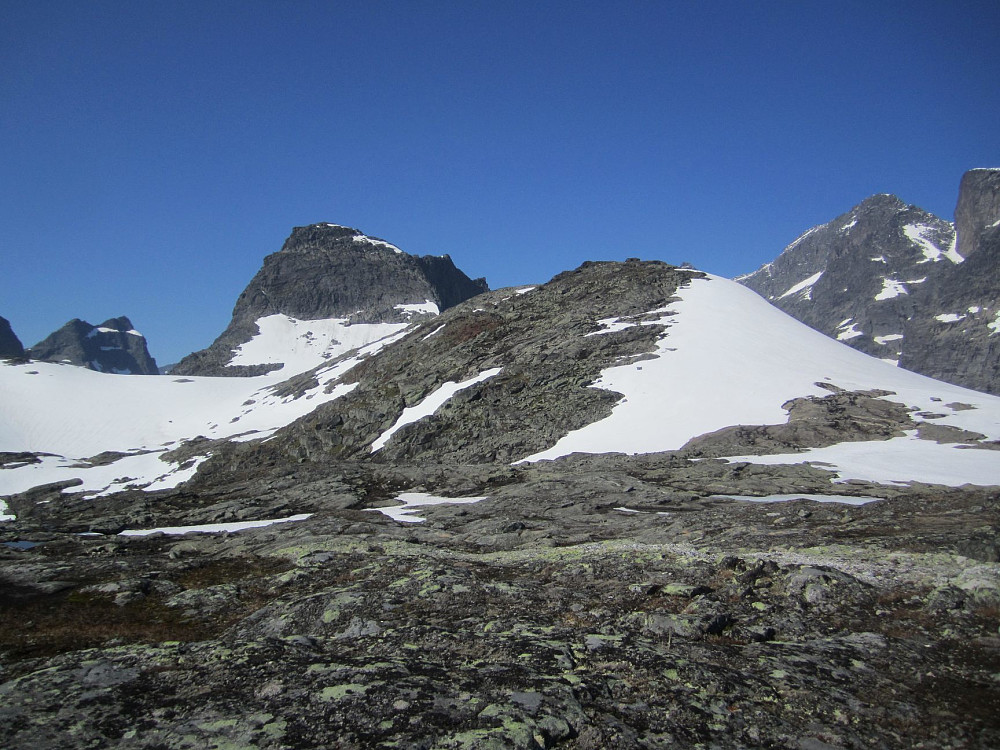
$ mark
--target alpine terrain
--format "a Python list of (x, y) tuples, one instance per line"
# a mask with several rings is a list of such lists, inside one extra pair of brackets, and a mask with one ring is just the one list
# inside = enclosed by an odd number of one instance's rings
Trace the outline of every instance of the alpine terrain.
[(412, 256), (386, 241), (364, 235), (359, 230), (328, 223), (296, 227), (279, 252), (267, 256), (262, 267), (236, 301), (231, 323), (209, 348), (188, 356), (170, 370), (172, 375), (211, 375), (234, 376), (259, 375), (286, 367), (286, 373), (292, 363), (276, 359), (278, 351), (286, 359), (317, 352), (327, 359), (378, 339), (399, 324), (436, 313), (489, 289), (484, 279), (471, 280), (455, 266), (448, 256)]
[(811, 228), (785, 248), (779, 258), (750, 274), (736, 279), (807, 325), (867, 353), (910, 370), (986, 392), (1000, 393), (1000, 264), (1000, 169), (975, 169), (963, 175), (953, 225), (892, 195), (875, 195), (829, 223)]
[(25, 352), (30, 359), (47, 362), (62, 362), (84, 367), (99, 372), (118, 374), (137, 374), (154, 375), (159, 373), (154, 359), (150, 356), (144, 336), (135, 329), (127, 317), (123, 316), (107, 320), (97, 327), (79, 319), (73, 319)]
[(8, 320), (0, 315), (0, 358), (9, 359), (16, 359), (24, 357), (24, 350), (21, 342), (12, 329)]
[[(1000, 545), (1000, 397), (935, 380), (855, 350), (804, 325), (737, 282), (655, 261), (585, 263), (540, 285), (487, 291), (444, 259), (416, 259), (342, 226), (298, 228), (241, 295), (227, 333), (167, 377), (125, 379), (57, 363), (0, 363), (0, 514), (0, 737), (11, 747), (508, 748), (986, 748), (1000, 746)], [(935, 265), (954, 264), (948, 225), (880, 196), (856, 210), (857, 227), (889, 211), (943, 254)]]

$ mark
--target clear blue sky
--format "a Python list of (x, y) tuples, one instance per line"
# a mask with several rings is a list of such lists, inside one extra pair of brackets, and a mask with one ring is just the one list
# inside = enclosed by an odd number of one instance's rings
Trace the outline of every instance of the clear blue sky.
[(93, 322), (129, 315), (162, 365), (209, 344), (226, 325), (239, 292), (295, 225), (327, 221), (353, 226), (417, 254), (449, 254), (469, 276), (486, 276), (492, 287), (539, 282), (589, 259), (660, 258), (732, 277), (771, 259), (801, 231), (844, 212), (872, 193), (889, 192), (951, 220), (960, 177), (967, 168), (1000, 164), (1000, 3), (951, 0), (939, 2), (504, 2), (500, 0), (313, 2), (304, 0), (159, 2), (0, 0), (0, 311), (28, 347), (75, 316)]

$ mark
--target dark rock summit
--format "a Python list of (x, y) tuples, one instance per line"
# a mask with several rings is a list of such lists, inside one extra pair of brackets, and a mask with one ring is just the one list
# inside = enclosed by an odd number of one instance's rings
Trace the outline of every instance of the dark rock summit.
[(1000, 170), (977, 169), (966, 173), (961, 183), (955, 226), (892, 195), (875, 195), (828, 223), (812, 228), (788, 245), (778, 258), (750, 274), (736, 279), (800, 321), (861, 351), (926, 375), (987, 392), (1000, 393), (1000, 304), (1000, 250)]
[(25, 353), (22, 344), (12, 329), (8, 320), (0, 316), (0, 359), (19, 359), (24, 357)]
[(956, 213), (956, 225), (959, 252), (967, 259), (959, 265), (948, 269), (921, 296), (920, 305), (904, 328), (907, 343), (899, 365), (933, 377), (1000, 395), (1000, 169), (969, 171), (962, 180)]
[(302, 320), (344, 318), (353, 323), (403, 322), (414, 318), (415, 313), (402, 306), (431, 303), (441, 311), (489, 289), (484, 278), (472, 280), (456, 267), (448, 256), (411, 256), (385, 241), (365, 235), (355, 229), (327, 223), (294, 228), (280, 251), (266, 257), (262, 267), (237, 299), (231, 323), (209, 348), (189, 355), (172, 369), (173, 375), (258, 375), (281, 365), (227, 366), (235, 349), (258, 333), (257, 321), (265, 316), (280, 314)]
[(153, 375), (158, 374), (158, 367), (148, 351), (146, 340), (142, 334), (135, 330), (130, 320), (125, 316), (109, 319), (96, 327), (79, 319), (72, 320), (27, 351), (28, 356), (32, 359), (51, 362), (63, 362), (85, 367), (100, 372), (119, 374), (138, 374)]

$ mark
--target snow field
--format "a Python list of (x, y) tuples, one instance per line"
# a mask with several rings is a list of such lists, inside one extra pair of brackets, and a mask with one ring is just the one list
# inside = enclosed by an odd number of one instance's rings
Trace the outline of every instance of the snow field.
[[(850, 390), (883, 389), (896, 394), (883, 398), (905, 404), (921, 412), (943, 414), (932, 421), (1000, 439), (1000, 398), (939, 382), (874, 359), (806, 327), (738, 283), (718, 277), (693, 280), (677, 292), (681, 300), (670, 307), (678, 314), (661, 319), (669, 327), (657, 345), (656, 359), (606, 369), (592, 386), (623, 394), (610, 416), (564, 436), (554, 447), (523, 459), (527, 462), (556, 458), (574, 453), (623, 452), (633, 454), (677, 450), (694, 437), (732, 425), (781, 424), (788, 419), (782, 404), (795, 397), (830, 395), (818, 382)], [(838, 471), (844, 478), (865, 473), (861, 460), (895, 462), (902, 468), (895, 472), (867, 471), (872, 476), (909, 479), (950, 484), (1000, 484), (1000, 451), (964, 449), (918, 440), (916, 436), (875, 443), (844, 443), (840, 453), (826, 448), (828, 458), (839, 458)], [(805, 456), (818, 461), (817, 452), (787, 456), (731, 459), (775, 463), (801, 463)]]
[[(84, 483), (71, 489), (101, 495), (131, 487), (150, 490), (171, 488), (193, 476), (199, 461), (183, 468), (161, 457), (190, 438), (250, 440), (264, 438), (323, 404), (349, 393), (356, 385), (335, 382), (355, 365), (406, 333), (407, 324), (344, 325), (339, 321), (305, 330), (287, 316), (268, 316), (274, 320), (262, 319), (262, 335), (255, 338), (258, 354), (275, 355), (281, 343), (280, 332), (297, 332), (290, 350), (303, 341), (320, 341), (332, 330), (348, 329), (351, 335), (332, 347), (339, 354), (344, 346), (357, 346), (354, 356), (316, 370), (317, 384), (298, 397), (276, 395), (274, 387), (300, 371), (288, 371), (289, 366), (309, 369), (326, 360), (312, 342), (297, 349), (302, 356), (287, 357), (286, 367), (275, 373), (252, 378), (145, 376), (124, 377), (99, 373), (75, 366), (36, 362), (20, 365), (0, 365), (0, 451), (48, 453), (41, 462), (0, 470), (0, 495), (18, 493), (42, 484), (78, 478)], [(80, 460), (109, 450), (133, 454), (103, 466), (82, 465)], [(326, 324), (332, 321), (307, 321), (311, 324)]]

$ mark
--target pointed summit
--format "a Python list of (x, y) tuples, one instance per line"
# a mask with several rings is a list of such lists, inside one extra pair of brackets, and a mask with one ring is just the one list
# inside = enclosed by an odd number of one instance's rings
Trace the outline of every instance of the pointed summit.
[(134, 328), (128, 317), (120, 316), (105, 321), (97, 327), (79, 319), (73, 319), (27, 351), (29, 357), (36, 360), (67, 363), (106, 373), (155, 375), (159, 373), (155, 360), (150, 356), (144, 336)]
[[(209, 348), (189, 355), (172, 369), (172, 374), (240, 376), (259, 375), (282, 367), (282, 353), (271, 348), (263, 355), (240, 354), (239, 349), (262, 333), (262, 327), (287, 330), (287, 335), (302, 338), (329, 335), (331, 345), (346, 345), (344, 331), (320, 333), (304, 322), (337, 321), (337, 326), (356, 326), (360, 324), (407, 324), (420, 317), (437, 313), (489, 289), (484, 279), (472, 280), (456, 267), (448, 256), (411, 256), (387, 241), (367, 235), (356, 229), (330, 223), (320, 223), (294, 228), (279, 251), (265, 257), (262, 267), (236, 301), (231, 323)], [(351, 339), (355, 345), (367, 344), (369, 339), (363, 341)]]
[(0, 316), (0, 359), (18, 359), (23, 358), (25, 354), (23, 345), (13, 331), (8, 320)]

